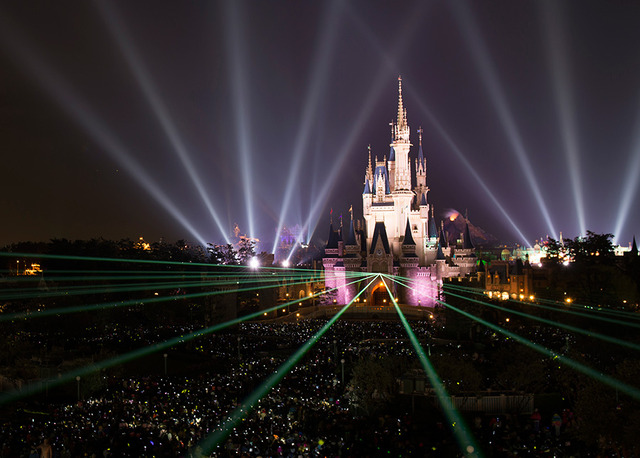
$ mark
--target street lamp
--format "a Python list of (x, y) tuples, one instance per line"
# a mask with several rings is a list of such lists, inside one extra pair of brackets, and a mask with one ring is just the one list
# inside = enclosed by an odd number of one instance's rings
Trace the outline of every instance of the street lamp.
[(80, 376), (76, 376), (77, 386), (77, 395), (78, 403), (80, 400), (80, 381), (81, 377)]
[(344, 367), (345, 359), (341, 359), (341, 369), (342, 369), (341, 373), (342, 377), (342, 383), (344, 389)]
[(167, 373), (167, 360), (168, 354), (166, 353), (163, 354), (164, 362), (164, 374), (166, 377)]

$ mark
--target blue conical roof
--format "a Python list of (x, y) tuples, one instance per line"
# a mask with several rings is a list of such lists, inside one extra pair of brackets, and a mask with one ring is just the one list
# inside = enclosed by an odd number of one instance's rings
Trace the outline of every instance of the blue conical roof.
[(414, 239), (413, 239), (409, 220), (407, 218), (407, 222), (405, 231), (405, 235), (403, 243), (403, 245), (411, 245), (415, 246), (416, 245)]
[(372, 194), (372, 192), (369, 183), (369, 179), (365, 180), (365, 184), (363, 194)]
[(434, 238), (438, 237), (438, 233), (435, 221), (435, 218), (432, 216), (429, 223), (429, 227), (428, 234), (429, 238)]
[(471, 240), (471, 239), (468, 220), (466, 223), (464, 237), (464, 243), (463, 248), (466, 249), (473, 249), (475, 248)]
[(439, 246), (443, 247), (447, 247), (448, 245), (444, 232), (444, 231), (443, 227), (440, 232), (439, 241)]
[(337, 234), (334, 230), (331, 222), (328, 240), (326, 248), (329, 249), (335, 248), (336, 250), (338, 247), (338, 239)]
[(421, 142), (420, 144), (418, 154), (418, 164), (424, 168), (426, 168), (426, 163), (423, 152), (422, 146)]
[(351, 219), (348, 237), (346, 244), (349, 245), (357, 245), (354, 227), (354, 223), (353, 219)]
[(425, 206), (427, 205), (426, 194), (427, 193), (422, 193), (422, 197), (420, 202), (420, 206)]

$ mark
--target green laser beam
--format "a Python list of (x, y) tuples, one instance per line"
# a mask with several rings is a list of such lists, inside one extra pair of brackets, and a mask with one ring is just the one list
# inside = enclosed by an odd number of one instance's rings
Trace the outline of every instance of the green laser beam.
[[(179, 283), (155, 282), (140, 284), (127, 283), (125, 284), (100, 284), (91, 288), (86, 285), (70, 285), (62, 287), (63, 289), (55, 291), (43, 291), (39, 289), (22, 289), (16, 290), (12, 289), (10, 294), (6, 294), (0, 295), (1, 300), (40, 298), (90, 294), (140, 291), (147, 289), (167, 289), (198, 286), (223, 286), (227, 284), (239, 283), (241, 281), (250, 281), (253, 283), (266, 283), (278, 281), (283, 277), (263, 276), (263, 278), (252, 276), (241, 277), (239, 276), (225, 275), (223, 280), (219, 280), (217, 276), (213, 275), (201, 276), (197, 281), (189, 281), (183, 280)], [(145, 279), (148, 277), (140, 277), (134, 276), (127, 278), (119, 276), (114, 278), (121, 280), (128, 280), (134, 278), (140, 278)], [(304, 279), (296, 278), (301, 281)]]
[[(50, 316), (104, 309), (144, 304), (143, 305), (169, 301), (189, 299), (226, 294), (234, 292), (242, 292), (267, 289), (279, 287), (281, 285), (272, 285), (255, 287), (239, 288), (231, 290), (201, 292), (197, 293), (190, 293), (178, 296), (164, 296), (148, 298), (143, 298), (120, 301), (112, 301), (89, 305), (82, 305), (48, 309), (36, 312), (19, 312), (0, 315), (0, 322), (26, 318), (40, 318)], [(298, 302), (304, 300), (301, 297)], [(301, 284), (306, 282), (298, 282)]]
[(228, 419), (219, 426), (215, 431), (202, 441), (199, 445), (205, 454), (211, 453), (221, 442), (227, 438), (233, 428), (235, 428), (242, 419), (246, 417), (255, 406), (275, 385), (281, 381), (284, 377), (337, 320), (370, 285), (377, 280), (376, 275), (358, 294), (335, 315), (313, 336), (307, 341), (286, 361), (242, 402), (241, 406), (237, 408), (230, 414)]
[[(585, 311), (573, 310), (567, 310), (568, 305), (563, 302), (540, 298), (536, 298), (535, 302), (523, 301), (509, 298), (508, 302), (517, 303), (525, 305), (532, 306), (544, 309), (588, 318), (596, 320), (605, 321), (616, 324), (640, 328), (640, 324), (595, 315), (605, 314), (624, 317), (627, 320), (640, 320), (640, 316), (634, 312), (628, 312), (612, 310), (608, 310), (603, 308), (595, 308), (574, 303), (570, 305), (572, 308), (577, 307), (583, 308)], [(445, 284), (445, 288), (453, 288), (461, 291), (472, 292), (473, 294), (485, 296), (484, 291), (479, 289), (450, 284)], [(543, 302), (553, 305), (553, 307), (544, 305), (537, 302)]]
[[(438, 303), (467, 317), (485, 326), (511, 338), (520, 343), (573, 369), (597, 380), (632, 397), (637, 400), (640, 400), (640, 391), (639, 389), (614, 378), (606, 375), (594, 369), (555, 352), (541, 345), (535, 343), (521, 336), (458, 308), (443, 301), (436, 299)], [(410, 286), (404, 285), (410, 288)]]
[(460, 449), (467, 457), (481, 457), (482, 454), (464, 419), (452, 404), (449, 396), (439, 376), (418, 340), (392, 294), (386, 282), (385, 286), (393, 304), (424, 370), (429, 379), (447, 419), (451, 430), (457, 441)]
[(577, 327), (550, 320), (526, 313), (503, 307), (457, 294), (449, 291), (448, 294), (471, 302), (486, 306), (530, 319), (555, 327), (561, 328), (570, 331), (622, 346), (638, 351), (640, 351), (640, 345), (596, 332), (591, 331), (587, 331)]
[[(198, 266), (211, 268), (218, 267), (233, 269), (253, 269), (243, 265), (228, 264), (218, 265), (220, 264), (187, 262), (151, 260), (139, 259), (95, 257), (72, 255), (39, 254), (29, 253), (22, 253), (6, 252), (0, 251), (0, 257), (9, 257), (14, 258), (18, 257), (27, 258), (57, 259), (68, 260), (112, 262), (150, 264), (171, 265), (176, 265), (184, 267), (189, 267)], [(283, 271), (308, 271), (311, 269), (292, 267), (261, 266), (252, 270)], [(346, 272), (350, 274), (364, 276), (368, 273), (353, 272)]]
[[(53, 387), (74, 380), (77, 376), (81, 377), (103, 369), (118, 365), (161, 350), (169, 348), (174, 345), (198, 338), (240, 323), (246, 321), (261, 317), (265, 313), (269, 313), (275, 311), (280, 308), (289, 306), (301, 301), (301, 299), (296, 299), (283, 304), (278, 304), (275, 306), (252, 313), (245, 316), (205, 328), (158, 343), (142, 348), (80, 368), (65, 373), (56, 378), (39, 380), (27, 385), (21, 389), (10, 391), (0, 395), (0, 405), (27, 397), (43, 390), (43, 383), (48, 387)], [(322, 293), (318, 293), (310, 298), (321, 294)], [(354, 284), (360, 280), (348, 284)]]
[(503, 328), (453, 306), (442, 301), (438, 300), (438, 303), (479, 323), (502, 334), (507, 336), (524, 345), (567, 366), (626, 394), (637, 400), (640, 400), (640, 390), (614, 378), (606, 375), (594, 369), (555, 352)]
[[(566, 305), (555, 301), (553, 302), (563, 306), (563, 308), (554, 307), (511, 299), (508, 301), (511, 302), (543, 309), (572, 315), (610, 323), (625, 326), (640, 328), (640, 324), (627, 321), (624, 321), (606, 317), (598, 316), (594, 316), (593, 312), (591, 313), (580, 312), (566, 309)], [(445, 288), (457, 290), (463, 292), (468, 292), (473, 294), (485, 296), (484, 293), (478, 292), (472, 289), (468, 289), (463, 287), (450, 285), (445, 285)], [(506, 310), (511, 311), (511, 309), (507, 309)]]

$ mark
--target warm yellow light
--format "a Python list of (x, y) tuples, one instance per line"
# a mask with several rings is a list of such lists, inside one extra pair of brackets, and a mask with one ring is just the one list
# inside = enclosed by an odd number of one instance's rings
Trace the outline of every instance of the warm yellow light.
[(264, 316), (267, 316), (267, 312), (266, 313), (265, 311)]
[(299, 317), (300, 317), (300, 313), (296, 313), (296, 316)]
[(510, 321), (510, 318), (507, 317), (505, 321), (508, 322)]
[(568, 296), (565, 300), (566, 303), (571, 303), (572, 301), (573, 300), (569, 297)]
[(533, 296), (535, 295), (530, 295), (529, 298), (532, 302), (533, 301), (535, 297)]

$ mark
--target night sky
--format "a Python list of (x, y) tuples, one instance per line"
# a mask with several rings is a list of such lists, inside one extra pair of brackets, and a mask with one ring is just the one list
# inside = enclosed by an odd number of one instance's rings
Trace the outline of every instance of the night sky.
[(0, 3), (0, 51), (1, 245), (16, 241), (104, 237), (221, 243), (231, 236), (236, 222), (242, 232), (260, 238), (262, 250), (271, 251), (281, 214), (285, 225), (310, 223), (316, 239), (326, 239), (330, 208), (347, 218), (350, 204), (359, 216), (368, 144), (379, 158), (389, 154), (390, 122), (397, 114), (397, 77), (402, 74), (405, 104), (416, 156), (419, 126), (423, 126), (429, 196), (439, 220), (451, 209), (469, 212), (470, 221), (507, 243), (532, 243), (547, 236), (575, 237), (583, 230), (614, 233), (623, 246), (640, 234), (640, 1), (499, 1), (483, 2), (415, 1), (254, 1), (125, 1), (82, 1)]

